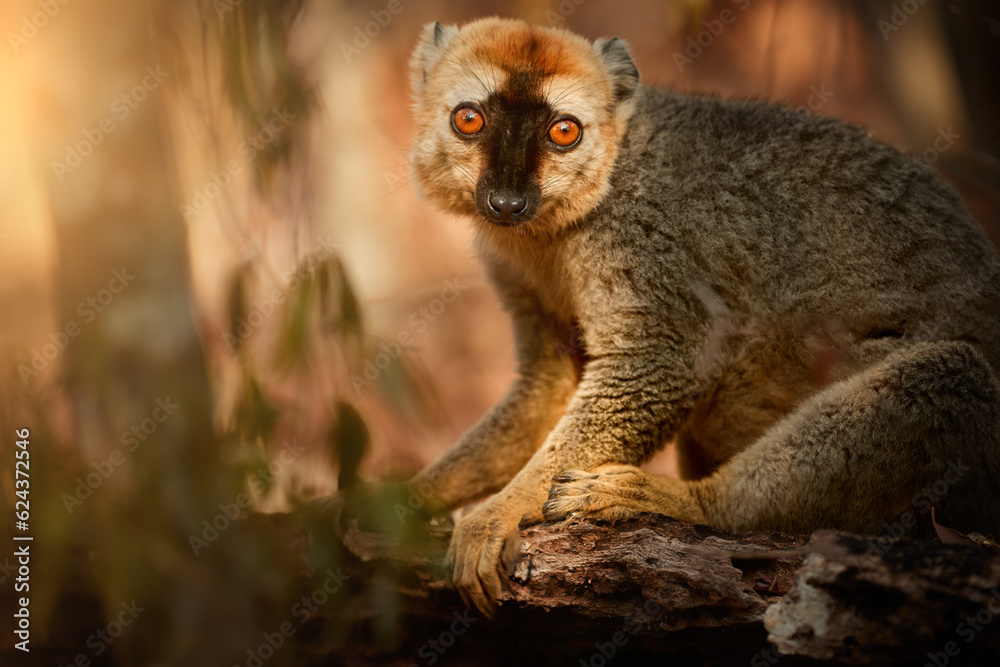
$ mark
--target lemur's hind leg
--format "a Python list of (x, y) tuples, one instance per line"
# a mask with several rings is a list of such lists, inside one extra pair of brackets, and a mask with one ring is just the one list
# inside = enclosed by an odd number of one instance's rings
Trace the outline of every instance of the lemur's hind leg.
[(631, 466), (605, 466), (590, 472), (569, 472), (557, 478), (544, 509), (548, 520), (573, 515), (621, 519), (645, 510), (731, 530), (776, 529), (799, 532), (828, 527), (864, 533), (880, 533), (888, 523), (898, 521), (918, 534), (930, 529), (930, 507), (935, 506), (938, 522), (960, 530), (1000, 534), (1000, 382), (976, 347), (963, 342), (919, 343), (894, 353), (872, 367), (819, 392), (705, 480), (681, 481), (647, 474)]

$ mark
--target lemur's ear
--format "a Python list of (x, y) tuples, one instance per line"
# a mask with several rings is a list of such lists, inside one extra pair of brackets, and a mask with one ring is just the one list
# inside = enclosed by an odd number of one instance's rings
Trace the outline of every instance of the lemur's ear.
[(438, 22), (425, 24), (410, 60), (411, 80), (411, 89), (414, 96), (419, 96), (423, 91), (429, 72), (440, 58), (451, 46), (458, 36), (459, 30), (455, 25), (445, 26)]
[(624, 41), (618, 38), (602, 38), (595, 41), (594, 48), (605, 69), (606, 74), (614, 87), (614, 96), (616, 104), (629, 98), (633, 95), (638, 85), (639, 73), (629, 53), (627, 45)]

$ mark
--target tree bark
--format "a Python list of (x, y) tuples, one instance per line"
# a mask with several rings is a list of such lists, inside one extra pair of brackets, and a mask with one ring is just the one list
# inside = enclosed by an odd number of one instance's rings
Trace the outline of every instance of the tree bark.
[[(827, 530), (805, 537), (774, 532), (733, 534), (653, 514), (614, 524), (571, 521), (526, 528), (512, 551), (509, 586), (493, 619), (467, 612), (436, 564), (444, 555), (448, 531), (438, 530), (419, 548), (403, 549), (397, 540), (362, 532), (352, 523), (343, 537), (342, 570), (356, 581), (373, 581), (388, 571), (397, 572), (403, 640), (390, 648), (358, 639), (334, 651), (343, 664), (433, 664), (492, 664), (546, 664), (603, 665), (615, 657), (622, 664), (661, 664), (667, 656), (677, 664), (748, 665), (885, 664), (925, 664), (938, 654), (950, 664), (993, 664), (1000, 651), (1000, 622), (989, 622), (1000, 615), (1000, 556), (977, 548), (906, 539), (888, 543)], [(316, 618), (315, 623), (363, 625), (379, 616), (374, 608), (352, 608), (348, 619), (343, 610)], [(957, 624), (978, 614), (978, 632), (956, 632)]]
[[(301, 514), (254, 515), (227, 531), (219, 540), (251, 548), (264, 542), (281, 545), (287, 557), (279, 564), (281, 579), (298, 576), (295, 594), (267, 595), (275, 577), (247, 583), (264, 638), (286, 631), (285, 647), (268, 664), (321, 665), (565, 665), (582, 666), (687, 664), (750, 667), (809, 665), (995, 665), (1000, 651), (1000, 555), (974, 547), (905, 539), (888, 542), (826, 530), (807, 536), (770, 532), (733, 534), (652, 514), (616, 523), (563, 522), (525, 528), (510, 551), (509, 586), (493, 619), (468, 611), (448, 584), (442, 562), (451, 530), (436, 526), (421, 536), (363, 532), (353, 520), (343, 534), (334, 536), (327, 517)], [(100, 623), (100, 608), (86, 591), (77, 592), (75, 608), (81, 624)], [(308, 614), (298, 601), (312, 600)]]
[(900, 540), (883, 551), (876, 541), (832, 532), (815, 533), (809, 545), (810, 554), (796, 575), (796, 584), (780, 603), (769, 608), (763, 620), (770, 639), (781, 651), (854, 665), (903, 664), (997, 664), (1000, 656), (1000, 556), (976, 547), (950, 545), (914, 540)]

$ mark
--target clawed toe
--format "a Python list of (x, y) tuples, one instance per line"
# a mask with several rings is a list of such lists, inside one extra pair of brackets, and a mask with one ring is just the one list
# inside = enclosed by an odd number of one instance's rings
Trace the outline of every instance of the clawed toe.
[(573, 482), (582, 479), (593, 479), (599, 476), (595, 473), (589, 473), (584, 471), (574, 470), (566, 470), (552, 477), (552, 481), (558, 483), (564, 483)]
[(641, 510), (638, 506), (645, 498), (645, 494), (637, 490), (643, 485), (644, 477), (636, 467), (624, 465), (607, 465), (594, 472), (564, 471), (552, 478), (554, 483), (542, 508), (543, 517), (548, 521), (557, 521), (578, 516), (602, 519), (620, 519), (635, 515)]
[(542, 509), (543, 515), (546, 521), (559, 521), (568, 518), (572, 512), (576, 511), (576, 504), (564, 498), (554, 497), (550, 493), (550, 498), (544, 504)]

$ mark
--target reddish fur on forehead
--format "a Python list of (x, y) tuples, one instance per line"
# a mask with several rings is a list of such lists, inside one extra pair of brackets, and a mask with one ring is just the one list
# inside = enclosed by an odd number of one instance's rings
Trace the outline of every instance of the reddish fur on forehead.
[(577, 77), (591, 76), (598, 79), (603, 78), (591, 44), (581, 37), (564, 30), (535, 26), (523, 21), (497, 18), (486, 18), (471, 23), (462, 28), (463, 38), (472, 53), (485, 62), (507, 71), (523, 69), (527, 66), (536, 71), (543, 77), (562, 75)]

